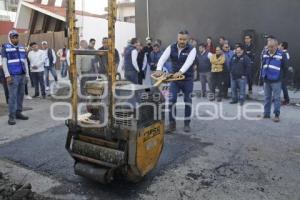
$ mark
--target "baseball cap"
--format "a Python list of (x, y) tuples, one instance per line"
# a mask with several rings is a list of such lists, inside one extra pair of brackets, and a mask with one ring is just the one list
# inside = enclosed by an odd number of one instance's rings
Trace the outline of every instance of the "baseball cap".
[(15, 30), (11, 30), (9, 33), (9, 37), (19, 36), (18, 32)]

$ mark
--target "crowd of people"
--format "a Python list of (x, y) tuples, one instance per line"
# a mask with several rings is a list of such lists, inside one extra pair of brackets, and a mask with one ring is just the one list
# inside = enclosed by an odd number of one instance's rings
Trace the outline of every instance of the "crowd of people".
[[(43, 97), (41, 98), (46, 99), (46, 92), (50, 90), (49, 74), (51, 73), (56, 84), (58, 80), (55, 65), (56, 67), (57, 57), (59, 58), (61, 66), (61, 77), (67, 77), (68, 66), (70, 65), (69, 58), (69, 50), (65, 47), (61, 49), (56, 53), (53, 49), (49, 48), (47, 41), (44, 41), (40, 44), (33, 42), (26, 47), (20, 44), (19, 43), (19, 35), (14, 29), (8, 33), (8, 38), (9, 42), (3, 45), (0, 52), (0, 79), (4, 89), (6, 101), (9, 106), (9, 118), (8, 123), (11, 125), (17, 124), (15, 119), (28, 120), (28, 117), (22, 114), (23, 101), (24, 97), (28, 99)], [(34, 89), (34, 96), (29, 95), (29, 83)]]
[[(130, 40), (121, 55), (123, 59), (122, 67), (125, 79), (135, 84), (154, 84), (149, 75), (161, 76), (163, 72), (172, 73), (174, 77), (185, 76), (185, 80), (172, 82), (169, 89), (170, 93), (170, 106), (175, 105), (177, 101), (177, 95), (181, 90), (184, 96), (184, 102), (188, 105), (192, 103), (193, 86), (195, 81), (201, 81), (201, 96), (206, 98), (210, 101), (216, 101), (221, 102), (223, 98), (229, 98), (229, 88), (231, 88), (231, 104), (244, 104), (247, 96), (252, 95), (255, 66), (255, 59), (259, 58), (261, 62), (260, 73), (260, 80), (264, 81), (265, 105), (264, 118), (270, 118), (272, 101), (274, 101), (274, 121), (279, 123), (280, 107), (281, 103), (286, 104), (290, 102), (286, 82), (286, 76), (289, 66), (288, 42), (278, 44), (278, 40), (273, 36), (269, 36), (265, 47), (261, 52), (257, 52), (251, 35), (245, 35), (242, 43), (236, 43), (232, 49), (229, 42), (224, 36), (219, 38), (218, 45), (214, 45), (211, 37), (207, 37), (206, 41), (202, 43), (190, 38), (188, 31), (180, 31), (178, 35), (177, 41), (170, 45), (165, 50), (161, 49), (162, 41), (158, 39), (153, 42), (151, 38), (147, 37), (145, 47), (137, 37)], [(33, 42), (26, 48), (19, 44), (17, 31), (10, 31), (9, 36), (9, 43), (3, 45), (1, 52), (1, 67), (0, 74), (9, 108), (9, 118), (8, 122), (11, 126), (16, 123), (15, 119), (29, 119), (22, 114), (22, 104), (25, 93), (27, 99), (32, 99), (28, 94), (28, 80), (35, 89), (34, 98), (40, 97), (46, 98), (46, 93), (50, 88), (49, 74), (53, 76), (55, 83), (58, 79), (55, 66), (59, 59), (62, 78), (67, 77), (70, 64), (70, 52), (66, 46), (57, 52), (48, 47), (48, 42), (44, 41), (40, 44)], [(76, 59), (78, 73), (81, 77), (81, 94), (84, 94), (84, 82), (96, 78), (90, 75), (107, 75), (108, 56), (106, 52), (109, 48), (109, 39), (105, 36), (102, 40), (102, 47), (97, 50), (104, 52), (97, 55), (79, 55)], [(82, 39), (79, 44), (79, 50), (95, 50), (96, 40), (91, 38), (88, 42)], [(191, 107), (186, 105), (185, 112), (185, 131), (190, 132), (190, 123)], [(170, 115), (170, 126), (169, 130), (173, 131), (177, 128), (174, 116)], [(115, 51), (116, 71), (121, 61), (117, 48)], [(281, 89), (284, 94), (284, 102), (280, 99)]]
[[(167, 47), (163, 53), (157, 54), (162, 57), (153, 59), (151, 56), (154, 51), (149, 54), (151, 70), (158, 71), (154, 73), (157, 77), (162, 75), (163, 64), (169, 61), (171, 62), (171, 68), (170, 72), (176, 77), (183, 74), (186, 77), (184, 81), (171, 82), (170, 88), (171, 98), (170, 97), (171, 106), (175, 105), (177, 101), (177, 94), (182, 91), (186, 105), (185, 110), (185, 122), (184, 131), (189, 132), (190, 128), (189, 124), (190, 122), (189, 117), (191, 113), (191, 107), (187, 105), (192, 104), (191, 94), (193, 90), (193, 82), (200, 79), (202, 90), (202, 97), (207, 97), (210, 102), (216, 100), (219, 102), (224, 98), (228, 98), (228, 93), (230, 87), (231, 89), (231, 100), (230, 104), (239, 104), (243, 106), (246, 100), (247, 94), (250, 98), (253, 94), (253, 86), (255, 70), (255, 59), (260, 59), (259, 75), (259, 81), (263, 83), (264, 93), (265, 97), (264, 102), (264, 111), (263, 118), (271, 118), (271, 105), (274, 101), (274, 115), (273, 122), (280, 122), (280, 108), (281, 104), (288, 105), (290, 100), (287, 88), (288, 76), (288, 72), (292, 68), (289, 61), (290, 57), (288, 50), (288, 43), (284, 41), (280, 42), (273, 36), (266, 37), (266, 45), (262, 51), (257, 54), (253, 41), (252, 35), (245, 35), (243, 42), (235, 44), (233, 50), (230, 46), (229, 42), (223, 36), (219, 38), (219, 44), (214, 47), (211, 37), (208, 37), (205, 43), (201, 43), (189, 38), (187, 31), (181, 31), (178, 35), (177, 42)], [(176, 123), (174, 119), (173, 113), (170, 113), (170, 125), (169, 129), (171, 132), (176, 130)], [(281, 103), (281, 90), (284, 94), (284, 99)], [(131, 49), (128, 51), (135, 51)]]

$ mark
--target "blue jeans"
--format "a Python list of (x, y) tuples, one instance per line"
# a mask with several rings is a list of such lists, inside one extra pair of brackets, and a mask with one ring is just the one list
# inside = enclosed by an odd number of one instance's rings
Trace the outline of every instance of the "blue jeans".
[(16, 113), (18, 113), (22, 112), (23, 108), (23, 100), (25, 91), (25, 87), (26, 79), (25, 75), (13, 75), (11, 76), (12, 80), (12, 83), (8, 84), (9, 96), (9, 116), (15, 118)]
[(43, 97), (46, 96), (45, 90), (44, 77), (44, 71), (40, 72), (32, 72), (32, 77), (34, 82), (35, 90), (35, 96), (39, 96), (40, 92), (39, 94), (39, 87), (41, 87), (41, 92)]
[(68, 72), (68, 66), (67, 61), (63, 61), (62, 63), (61, 61), (61, 77), (66, 77)]
[(272, 95), (273, 95), (274, 103), (274, 114), (277, 116), (281, 115), (280, 114), (281, 98), (281, 82), (272, 83), (266, 82), (264, 84), (265, 99), (264, 103), (264, 115), (266, 116), (270, 116), (271, 110), (272, 99)]
[(175, 123), (176, 109), (176, 107), (174, 109), (175, 113), (172, 112), (172, 110), (173, 106), (177, 106), (175, 105), (177, 102), (177, 97), (179, 92), (182, 91), (184, 95), (185, 109), (185, 118), (184, 123), (185, 125), (189, 125), (191, 120), (190, 119), (192, 112), (192, 97), (191, 97), (193, 90), (193, 80), (186, 80), (184, 81), (179, 81), (171, 82), (170, 87), (170, 92), (171, 96), (170, 99), (170, 103), (169, 110), (170, 108), (169, 117), (170, 123)]
[(54, 78), (54, 79), (56, 83), (58, 79), (57, 78), (57, 74), (55, 69), (54, 66), (45, 66), (45, 79), (46, 87), (49, 87), (50, 86), (49, 79), (49, 72), (51, 73)]
[[(246, 82), (247, 82), (246, 78), (239, 78), (241, 79), (237, 79), (235, 80), (231, 79), (231, 84), (232, 96), (232, 100), (235, 102), (239, 102), (237, 101), (244, 102), (245, 100), (246, 86)], [(238, 87), (239, 89), (239, 98), (238, 95)]]

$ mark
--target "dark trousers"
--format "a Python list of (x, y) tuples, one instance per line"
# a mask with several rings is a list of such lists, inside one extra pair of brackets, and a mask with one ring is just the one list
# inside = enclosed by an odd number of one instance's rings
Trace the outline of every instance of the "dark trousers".
[(141, 72), (139, 72), (138, 75), (138, 84), (142, 85), (143, 83), (144, 78), (145, 80), (145, 75), (143, 71)]
[[(31, 85), (31, 87), (34, 87), (34, 83), (32, 78), (31, 71), (30, 67), (28, 67), (29, 73), (29, 77)], [(28, 83), (26, 84), (27, 86), (28, 88)], [(25, 93), (27, 95), (28, 95), (28, 91), (27, 94)]]
[(284, 81), (283, 80), (281, 87), (282, 85), (283, 96), (284, 94), (284, 99), (286, 102), (290, 102), (289, 93), (288, 94), (287, 83)]
[(139, 84), (139, 79), (138, 72), (136, 71), (125, 71), (125, 78), (128, 82), (129, 81), (134, 84)]
[(231, 86), (231, 82), (230, 73), (228, 72), (223, 72), (223, 94), (222, 94), (224, 98), (227, 98), (228, 96), (228, 90)]
[[(170, 95), (171, 93), (170, 101), (169, 110), (170, 108), (169, 117), (170, 123), (175, 123), (176, 111), (176, 107), (174, 107), (177, 102), (177, 97), (179, 92), (182, 91), (184, 95), (185, 111), (184, 125), (189, 125), (191, 120), (192, 108), (192, 97), (191, 97), (193, 90), (193, 80), (191, 79), (192, 80), (179, 81), (171, 82), (170, 89)], [(175, 110), (174, 111), (174, 112), (171, 111)]]
[(222, 72), (212, 72), (212, 89), (211, 93), (212, 92), (215, 97), (216, 95), (216, 97), (221, 99), (224, 93), (223, 91), (224, 89), (224, 73)]
[(32, 76), (34, 84), (35, 90), (35, 96), (39, 96), (40, 95), (39, 88), (40, 86), (41, 88), (41, 93), (43, 97), (46, 96), (45, 88), (44, 79), (44, 71), (40, 72), (32, 72)]
[(248, 86), (248, 90), (251, 91), (252, 91), (253, 81), (253, 77), (254, 71), (253, 67), (254, 63), (252, 61), (251, 65), (251, 69), (248, 75), (247, 76)]

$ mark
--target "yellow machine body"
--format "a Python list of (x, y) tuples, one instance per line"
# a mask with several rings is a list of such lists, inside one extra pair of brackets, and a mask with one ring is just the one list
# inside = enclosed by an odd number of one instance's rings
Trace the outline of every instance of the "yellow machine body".
[(160, 157), (163, 148), (164, 140), (164, 127), (163, 122), (158, 122), (148, 127), (141, 130), (140, 130), (138, 135), (137, 142), (136, 165), (141, 175), (144, 176), (153, 169), (156, 165)]

